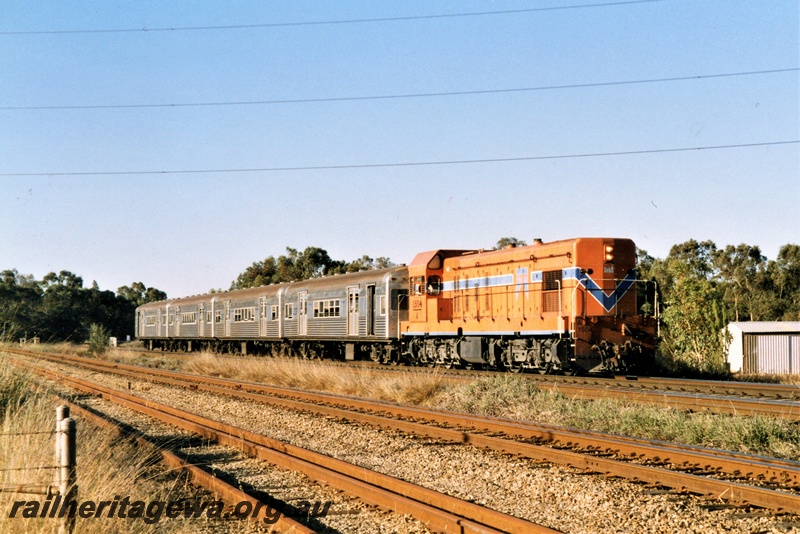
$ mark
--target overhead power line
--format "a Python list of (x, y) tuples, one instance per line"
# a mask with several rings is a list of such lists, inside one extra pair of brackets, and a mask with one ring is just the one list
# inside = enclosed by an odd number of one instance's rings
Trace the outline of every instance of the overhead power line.
[(376, 23), (471, 17), (516, 14), (577, 9), (609, 7), (660, 2), (665, 0), (630, 0), (592, 4), (579, 4), (564, 6), (547, 7), (460, 13), (407, 16), (318, 21), (286, 22), (251, 24), (172, 27), (104, 29), (48, 30), (0, 31), (0, 35), (42, 35), (75, 34), (110, 33), (139, 33), (191, 31), (226, 30), (255, 29), (331, 25)]
[(748, 148), (798, 144), (800, 140), (785, 140), (768, 142), (673, 148), (569, 154), (478, 159), (413, 162), (400, 162), (359, 164), (246, 168), (232, 168), (177, 170), (123, 171), (69, 172), (2, 173), (0, 177), (11, 177), (102, 176), (144, 175), (210, 174), (215, 173), (239, 173), (274, 172), (361, 169), (474, 164), (487, 164), (547, 160), (639, 155)]
[(432, 92), (384, 95), (371, 95), (293, 99), (283, 99), (179, 103), (121, 104), (57, 105), (49, 106), (0, 106), (0, 110), (9, 111), (32, 110), (70, 110), (115, 109), (168, 108), (227, 106), (243, 106), (318, 103), (402, 99), (502, 94), (557, 90), (605, 87), (711, 79), (797, 72), (800, 68), (790, 68), (685, 76), (602, 82), (593, 82), (578, 84), (565, 84), (512, 88), (507, 88), (461, 91)]

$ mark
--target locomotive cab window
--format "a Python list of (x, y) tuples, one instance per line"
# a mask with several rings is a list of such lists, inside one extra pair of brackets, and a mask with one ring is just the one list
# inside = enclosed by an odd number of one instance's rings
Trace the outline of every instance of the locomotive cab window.
[(411, 294), (416, 295), (421, 295), (425, 293), (425, 276), (420, 276), (418, 277), (414, 277), (410, 278), (410, 290)]
[(427, 266), (429, 270), (438, 270), (442, 268), (442, 257), (439, 253), (433, 256), (433, 257), (429, 262)]
[(428, 277), (428, 281), (426, 287), (426, 292), (431, 295), (440, 295), (442, 288), (442, 282), (441, 278), (437, 275), (432, 275)]

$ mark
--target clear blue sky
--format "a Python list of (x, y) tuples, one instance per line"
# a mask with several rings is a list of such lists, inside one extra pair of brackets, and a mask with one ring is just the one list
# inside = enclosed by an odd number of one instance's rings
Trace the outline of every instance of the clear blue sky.
[[(772, 259), (782, 244), (800, 242), (800, 161), (797, 144), (774, 144), (799, 139), (798, 1), (669, 0), (635, 3), (597, 1), (287, 2), (31, 2), (3, 0), (0, 9), (0, 267), (40, 278), (50, 271), (69, 270), (110, 290), (139, 280), (174, 297), (225, 287), (252, 262), (294, 247), (321, 246), (335, 259), (352, 260), (364, 254), (408, 263), (416, 252), (436, 248), (490, 248), (501, 236), (551, 240), (580, 236), (628, 236), (653, 255), (664, 257), (672, 245), (691, 238), (758, 245)], [(667, 152), (651, 151), (764, 143), (768, 145)], [(534, 158), (645, 151), (647, 153), (544, 159)], [(383, 164), (493, 161), (405, 166)], [(369, 99), (356, 97), (419, 95), (439, 96)], [(437, 17), (482, 12), (488, 15)]]

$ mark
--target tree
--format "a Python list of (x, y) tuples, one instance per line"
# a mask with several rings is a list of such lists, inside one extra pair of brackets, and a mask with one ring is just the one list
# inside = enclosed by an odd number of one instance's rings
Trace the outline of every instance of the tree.
[(393, 267), (394, 265), (387, 257), (381, 257), (374, 259), (365, 254), (361, 258), (354, 260), (343, 265), (343, 268), (341, 272), (357, 272), (367, 270), (372, 270)]
[(663, 298), (662, 327), (662, 342), (659, 347), (660, 354), (667, 360), (667, 365), (673, 367), (686, 367), (702, 372), (719, 373), (724, 371), (724, 341), (721, 337), (721, 332), (727, 322), (722, 292), (715, 277), (714, 258), (718, 247), (712, 242), (690, 240), (682, 244), (674, 245), (666, 259), (653, 261), (649, 274), (657, 281)]
[(141, 282), (135, 282), (128, 286), (122, 286), (117, 289), (117, 296), (134, 305), (134, 308), (150, 302), (154, 302), (167, 299), (167, 294), (164, 292), (155, 288), (148, 288)]
[(5, 270), (0, 273), (0, 341), (14, 341), (28, 334), (32, 336), (37, 334), (38, 325), (41, 320), (42, 287), (30, 276), (21, 275), (15, 270)]
[(366, 255), (351, 262), (332, 259), (326, 250), (318, 247), (308, 247), (302, 252), (288, 246), (285, 254), (278, 257), (270, 256), (262, 261), (255, 262), (239, 275), (231, 284), (230, 290), (254, 287), (276, 283), (282, 283), (303, 280), (333, 274), (338, 274), (390, 267), (395, 265), (387, 258), (381, 257), (374, 259)]
[(43, 318), (39, 335), (46, 341), (54, 341), (58, 340), (80, 342), (84, 340), (88, 332), (84, 326), (84, 319), (87, 306), (82, 278), (68, 271), (61, 271), (57, 274), (52, 272), (44, 276), (42, 281), (45, 287), (42, 302), (42, 308)]
[(514, 237), (503, 237), (498, 240), (495, 249), (502, 249), (510, 247), (508, 246), (514, 247), (521, 246), (525, 246), (526, 242), (518, 239)]
[(794, 244), (786, 244), (780, 249), (776, 260), (769, 262), (767, 268), (768, 276), (775, 291), (774, 306), (774, 314), (776, 319), (789, 320), (800, 320), (800, 245)]
[(761, 319), (768, 313), (764, 305), (765, 299), (761, 298), (763, 289), (759, 292), (758, 281), (759, 275), (765, 273), (766, 267), (766, 259), (761, 253), (759, 247), (742, 244), (735, 246), (729, 245), (713, 254), (713, 261), (726, 304), (731, 312), (732, 318), (737, 321), (746, 316), (752, 321)]
[(715, 282), (692, 271), (690, 265), (674, 258), (668, 258), (666, 268), (672, 272), (674, 282), (665, 301), (665, 308), (661, 316), (664, 326), (660, 349), (675, 362), (702, 372), (719, 373), (724, 372), (724, 345), (721, 333), (727, 323), (721, 291)]
[(653, 267), (656, 259), (644, 250), (637, 247), (636, 250), (637, 258), (636, 275), (638, 283), (636, 287), (637, 304), (637, 308), (643, 315), (653, 315), (655, 311), (656, 297), (658, 290), (658, 286), (653, 274)]

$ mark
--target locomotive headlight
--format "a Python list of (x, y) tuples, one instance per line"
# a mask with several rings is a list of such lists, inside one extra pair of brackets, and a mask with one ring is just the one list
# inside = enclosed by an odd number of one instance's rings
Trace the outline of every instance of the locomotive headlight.
[(604, 248), (605, 253), (604, 257), (606, 262), (611, 262), (614, 258), (613, 252), (615, 248), (611, 245), (606, 245)]

